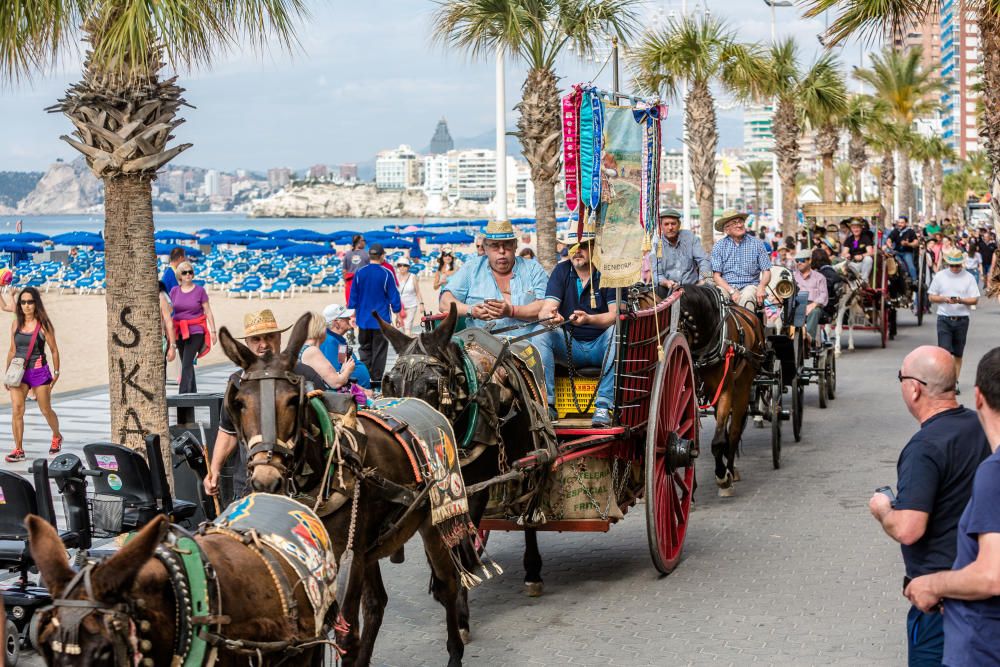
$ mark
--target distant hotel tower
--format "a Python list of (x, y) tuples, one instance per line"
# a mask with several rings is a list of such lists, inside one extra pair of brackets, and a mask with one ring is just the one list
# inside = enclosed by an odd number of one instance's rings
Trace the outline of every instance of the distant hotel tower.
[(446, 121), (443, 117), (437, 125), (435, 132), (430, 143), (429, 153), (433, 155), (438, 154), (444, 154), (454, 149), (454, 142), (449, 132)]

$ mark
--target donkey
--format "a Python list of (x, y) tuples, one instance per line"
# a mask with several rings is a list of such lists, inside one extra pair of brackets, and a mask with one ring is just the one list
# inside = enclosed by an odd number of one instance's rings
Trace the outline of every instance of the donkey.
[[(338, 645), (344, 653), (344, 666), (369, 665), (388, 599), (378, 561), (399, 551), (414, 533), (420, 531), (433, 575), (433, 595), (446, 609), (448, 667), (460, 666), (465, 646), (459, 630), (459, 590), (463, 590), (457, 568), (438, 530), (431, 524), (430, 509), (426, 501), (407, 507), (420, 499), (409, 457), (389, 432), (369, 425), (360, 432), (353, 398), (337, 417), (337, 432), (356, 443), (355, 465), (340, 466), (333, 476), (336, 483), (343, 482), (320, 513), (331, 539), (340, 568), (339, 578), (346, 577), (346, 591), (338, 602), (343, 622), (338, 622)], [(314, 435), (320, 431), (317, 414), (304, 404), (308, 397), (293, 370), (307, 336), (309, 314), (296, 321), (284, 352), (258, 357), (223, 327), (218, 338), (227, 356), (244, 370), (240, 386), (227, 388), (226, 403), (242, 441), (251, 444), (248, 465), (250, 486), (257, 491), (288, 493), (295, 488), (320, 501), (324, 499), (324, 474), (327, 468), (322, 441)], [(363, 612), (363, 633), (358, 622), (359, 612)], [(270, 422), (271, 433), (265, 433), (264, 424)], [(267, 378), (273, 379), (272, 387), (267, 387)]]
[(867, 285), (854, 270), (850, 267), (848, 262), (843, 262), (835, 266), (835, 270), (840, 274), (843, 279), (840, 295), (837, 302), (836, 315), (834, 322), (835, 340), (834, 351), (837, 356), (841, 355), (841, 340), (845, 315), (847, 315), (848, 325), (848, 350), (855, 350), (853, 335), (855, 318), (865, 316), (860, 304), (860, 300)]
[[(166, 516), (156, 517), (109, 559), (88, 564), (77, 573), (68, 564), (65, 549), (54, 527), (39, 517), (30, 514), (26, 520), (32, 556), (55, 602), (53, 607), (38, 611), (36, 645), (47, 665), (73, 667), (120, 667), (139, 663), (165, 667), (174, 666), (178, 640), (178, 615), (175, 583), (164, 561), (153, 555), (163, 540), (167, 526)], [(220, 605), (221, 635), (231, 640), (244, 640), (258, 647), (274, 641), (274, 650), (260, 652), (260, 665), (323, 665), (324, 640), (291, 653), (283, 646), (284, 642), (321, 635), (311, 614), (302, 613), (294, 620), (283, 613), (282, 592), (276, 588), (274, 575), (259, 554), (230, 536), (209, 533), (194, 538), (214, 571)], [(253, 650), (234, 651), (221, 646), (209, 649), (221, 667), (247, 665), (248, 657), (259, 655)], [(300, 611), (311, 607), (303, 585), (294, 586), (294, 602)], [(288, 582), (300, 581), (295, 570), (281, 558), (275, 558)]]
[[(473, 398), (470, 394), (463, 368), (465, 352), (451, 339), (458, 319), (455, 304), (434, 331), (411, 337), (380, 320), (381, 329), (398, 355), (395, 364), (383, 378), (383, 392), (388, 396), (409, 396), (423, 399), (446, 415), (454, 425), (456, 433), (465, 433), (470, 421), (470, 399), (479, 406), (479, 418), (469, 460), (462, 465), (463, 477), (468, 485), (486, 481), (508, 471), (506, 465), (534, 451), (531, 437), (532, 421), (522, 401), (530, 400), (515, 393), (504, 379), (507, 372), (497, 371)], [(542, 561), (538, 546), (536, 529), (526, 528), (524, 558), (526, 594), (533, 597), (543, 593)], [(485, 512), (489, 499), (489, 491), (485, 489), (469, 498), (471, 519), (478, 526)], [(468, 352), (482, 383), (493, 364), (493, 359), (483, 358), (473, 349)], [(463, 595), (462, 628), (464, 636), (469, 637), (467, 596)]]
[(746, 309), (730, 302), (714, 287), (684, 285), (680, 305), (681, 313), (679, 326), (690, 342), (696, 380), (701, 384), (699, 395), (709, 402), (707, 407), (715, 407), (716, 427), (712, 442), (712, 452), (715, 458), (715, 475), (720, 497), (730, 497), (734, 491), (733, 483), (740, 480), (735, 467), (735, 459), (745, 426), (752, 390), (753, 381), (760, 368), (764, 352), (764, 332), (758, 317)]

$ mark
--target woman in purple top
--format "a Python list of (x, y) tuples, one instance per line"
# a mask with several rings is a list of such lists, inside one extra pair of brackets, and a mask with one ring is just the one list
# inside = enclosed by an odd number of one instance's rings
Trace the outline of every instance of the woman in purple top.
[(194, 367), (195, 359), (206, 354), (211, 347), (211, 342), (217, 335), (214, 316), (210, 307), (208, 295), (203, 287), (193, 283), (194, 272), (191, 263), (185, 262), (178, 266), (179, 285), (170, 291), (170, 298), (174, 308), (173, 317), (175, 332), (176, 347), (181, 360), (181, 374), (178, 393), (193, 393), (197, 391)]

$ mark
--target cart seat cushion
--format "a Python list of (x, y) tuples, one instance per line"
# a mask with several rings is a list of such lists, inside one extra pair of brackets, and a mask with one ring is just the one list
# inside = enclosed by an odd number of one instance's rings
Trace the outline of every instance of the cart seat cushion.
[(0, 538), (0, 564), (4, 567), (12, 567), (17, 566), (27, 557), (28, 553), (27, 540)]
[(195, 503), (178, 499), (172, 499), (173, 509), (172, 516), (174, 521), (178, 522), (192, 517), (196, 511), (198, 506)]
[[(574, 369), (576, 375), (586, 378), (596, 379), (601, 377), (601, 369), (598, 367), (578, 367)], [(561, 375), (568, 375), (569, 368), (567, 363), (564, 360), (556, 358), (556, 362), (557, 370), (559, 370)]]

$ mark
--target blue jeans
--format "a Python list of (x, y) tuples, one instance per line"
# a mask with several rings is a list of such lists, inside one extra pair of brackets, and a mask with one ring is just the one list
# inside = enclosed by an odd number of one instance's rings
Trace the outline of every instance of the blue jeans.
[(909, 667), (938, 667), (942, 664), (944, 642), (943, 615), (939, 612), (925, 613), (912, 606), (907, 616), (907, 631), (908, 663)]
[[(611, 408), (614, 401), (614, 374), (612, 370), (616, 356), (614, 332), (616, 327), (611, 326), (599, 337), (591, 341), (572, 340), (573, 364), (576, 368), (589, 367), (600, 367), (607, 353), (607, 361), (597, 389), (597, 397), (594, 403), (595, 407)], [(567, 360), (567, 349), (564, 332), (561, 328), (536, 337), (533, 342), (538, 351), (544, 369), (548, 404), (555, 405), (555, 358)]]
[(905, 265), (912, 279), (916, 281), (918, 277), (918, 270), (915, 263), (914, 252), (898, 252), (897, 255)]

